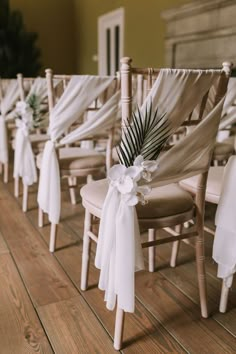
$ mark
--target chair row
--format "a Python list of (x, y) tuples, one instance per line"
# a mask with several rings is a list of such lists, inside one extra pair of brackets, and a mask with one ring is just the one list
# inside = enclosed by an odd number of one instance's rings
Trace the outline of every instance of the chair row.
[[(19, 92), (14, 100), (14, 105), (19, 98), (28, 105), (18, 108), (18, 123), (14, 142), (15, 152), (15, 196), (19, 195), (19, 178), (23, 179), (23, 211), (27, 210), (28, 187), (37, 180), (36, 164), (40, 172), (38, 199), (39, 207), (39, 226), (43, 227), (43, 212), (48, 213), (51, 224), (50, 251), (54, 253), (56, 242), (56, 231), (60, 216), (60, 178), (68, 179), (72, 204), (76, 202), (75, 191), (77, 177), (87, 178), (87, 184), (81, 189), (82, 203), (85, 209), (85, 215), (81, 283), (81, 289), (86, 291), (88, 281), (89, 253), (91, 239), (97, 243), (96, 266), (101, 269), (99, 287), (106, 292), (107, 307), (112, 310), (117, 302), (117, 310), (114, 339), (114, 346), (118, 351), (122, 346), (124, 312), (134, 312), (134, 270), (143, 268), (143, 262), (141, 248), (149, 248), (149, 271), (153, 272), (155, 268), (154, 250), (157, 245), (168, 242), (173, 242), (172, 266), (175, 265), (180, 240), (192, 237), (196, 238), (196, 255), (201, 311), (203, 317), (208, 317), (205, 268), (204, 263), (204, 222), (205, 192), (208, 196), (209, 180), (213, 174), (224, 167), (211, 167), (208, 181), (208, 170), (213, 156), (218, 128), (223, 109), (231, 67), (230, 63), (224, 63), (222, 70), (142, 69), (132, 68), (130, 58), (122, 58), (120, 74), (116, 77), (70, 76), (53, 75), (51, 70), (46, 70), (46, 79), (28, 80), (19, 75), (18, 80)], [(42, 109), (49, 118), (47, 124), (42, 127), (42, 132), (37, 126), (29, 126), (29, 117), (38, 121), (37, 113)], [(163, 240), (156, 239), (156, 230), (163, 228), (171, 232), (170, 237)], [(145, 160), (155, 160), (159, 156), (160, 168), (151, 170), (145, 161), (140, 160), (140, 155)], [(141, 242), (137, 221), (148, 233), (148, 242)], [(187, 233), (182, 233), (182, 226), (187, 220), (195, 223), (194, 229)], [(118, 159), (124, 165), (115, 177), (113, 164)], [(231, 145), (229, 149), (224, 149), (224, 157), (220, 154), (220, 160), (226, 160), (234, 151)], [(93, 233), (92, 224), (100, 218), (99, 236)], [(139, 179), (129, 174), (130, 169), (139, 159), (139, 165), (135, 165)], [(132, 184), (132, 192), (124, 192), (122, 185), (127, 181)], [(146, 175), (145, 188), (137, 187), (140, 177)], [(113, 147), (118, 143), (118, 156), (114, 154)], [(194, 187), (189, 187), (188, 181), (194, 180)], [(142, 203), (134, 207), (138, 200), (142, 199)], [(101, 153), (96, 147), (104, 146)], [(92, 181), (107, 175), (108, 178)]]

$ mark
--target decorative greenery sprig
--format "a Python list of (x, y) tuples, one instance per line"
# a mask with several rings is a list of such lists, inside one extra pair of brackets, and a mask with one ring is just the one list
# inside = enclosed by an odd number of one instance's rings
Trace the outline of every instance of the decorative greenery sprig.
[(26, 101), (21, 101), (17, 102), (16, 106), (15, 117), (18, 122), (18, 127), (21, 127), (29, 131), (33, 129), (42, 128), (46, 117), (45, 113), (47, 112), (46, 106), (43, 103), (41, 97), (35, 94), (31, 94), (27, 99)]
[(168, 120), (165, 118), (166, 114), (159, 116), (158, 113), (158, 107), (153, 113), (152, 101), (149, 106), (150, 107), (146, 106), (144, 117), (138, 107), (137, 111), (132, 113), (132, 120), (130, 124), (127, 124), (123, 130), (122, 140), (117, 148), (117, 152), (119, 159), (120, 163), (126, 166), (126, 167), (133, 166), (135, 158), (141, 154), (144, 160), (156, 160), (164, 146), (170, 135), (171, 129)]
[(44, 120), (42, 106), (40, 97), (35, 94), (32, 94), (27, 100), (26, 102), (28, 103), (33, 112), (33, 128), (38, 129), (36, 128), (40, 128), (43, 121)]

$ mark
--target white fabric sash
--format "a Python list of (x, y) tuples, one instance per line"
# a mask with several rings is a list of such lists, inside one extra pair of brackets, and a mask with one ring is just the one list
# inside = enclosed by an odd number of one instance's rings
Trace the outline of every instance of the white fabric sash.
[(1, 115), (0, 116), (0, 163), (7, 163), (8, 161), (8, 143), (7, 128), (6, 123), (7, 119), (7, 115), (11, 109), (12, 109), (19, 97), (19, 92), (17, 80), (13, 79), (12, 79), (8, 82), (7, 86), (4, 91), (4, 96), (1, 101), (0, 104)]
[(31, 143), (29, 137), (28, 132), (25, 132), (24, 128), (18, 127), (15, 138), (15, 142), (14, 165), (14, 172), (13, 174), (14, 178), (22, 177), (23, 184), (29, 186), (36, 182), (37, 182), (37, 173), (35, 163), (35, 158), (32, 149)]
[[(54, 196), (60, 196), (60, 178), (59, 165), (57, 159), (56, 148), (56, 140), (60, 138), (75, 121), (81, 117), (81, 116), (94, 100), (110, 86), (114, 81), (114, 77), (82, 76), (73, 76), (70, 81), (63, 94), (60, 98), (50, 114), (50, 118), (49, 133), (51, 138), (51, 142), (47, 142), (43, 153), (43, 157), (40, 172), (40, 177), (38, 193), (38, 203), (41, 209), (46, 213), (48, 213), (49, 221), (56, 224), (59, 222), (61, 204), (59, 198)], [(54, 193), (50, 190), (48, 186), (53, 186)]]
[[(95, 262), (95, 266), (101, 270), (99, 281), (99, 288), (105, 291), (105, 299), (108, 309), (113, 310), (116, 303), (116, 295), (118, 295), (118, 306), (128, 312), (134, 312), (134, 271), (144, 269), (141, 246), (139, 238), (140, 235), (138, 222), (135, 208), (126, 204), (121, 198), (121, 194), (114, 187), (110, 185), (106, 199), (103, 207), (101, 220), (99, 230), (99, 241), (97, 247)], [(125, 253), (124, 251), (125, 244)]]
[(8, 161), (8, 143), (7, 132), (7, 128), (5, 120), (3, 116), (1, 114), (0, 116), (0, 163), (7, 163)]
[[(17, 126), (17, 130), (15, 138), (15, 144), (14, 165), (13, 178), (22, 177), (23, 183), (24, 184), (29, 186), (36, 182), (37, 182), (37, 173), (34, 155), (30, 139), (29, 130), (28, 126), (24, 123), (23, 116), (22, 120), (18, 120)], [(46, 79), (38, 77), (35, 80), (26, 98), (26, 102), (34, 93), (41, 103), (47, 96), (47, 90)]]
[[(120, 193), (110, 185), (103, 207), (99, 233), (95, 265), (101, 270), (100, 274), (99, 287), (104, 290), (108, 308), (113, 310), (117, 294), (118, 306), (125, 311), (134, 312), (134, 284), (135, 258), (137, 261), (138, 269), (142, 269), (140, 253), (140, 237), (137, 225), (137, 218), (134, 206), (129, 206), (120, 199)], [(208, 168), (224, 102), (224, 97), (213, 110), (212, 101), (208, 104), (207, 109), (209, 113), (201, 123), (171, 149), (160, 158), (160, 166), (149, 185), (154, 186), (165, 185), (206, 171)], [(176, 130), (188, 116), (191, 111), (195, 108), (213, 83), (213, 90), (216, 89), (220, 75), (213, 77), (212, 71), (205, 73), (197, 70), (197, 75), (193, 75), (188, 70), (180, 72), (174, 70), (164, 69), (160, 73), (141, 109), (144, 113), (151, 96), (153, 108), (158, 107), (159, 115), (166, 114), (172, 132)]]
[(107, 131), (112, 128), (117, 120), (120, 119), (120, 91), (118, 91), (90, 118), (90, 119), (86, 121), (80, 126), (76, 129), (70, 133), (64, 138), (60, 140), (60, 144), (64, 145), (65, 144), (70, 144), (74, 142), (79, 140), (86, 139), (87, 137), (102, 133)]
[(233, 275), (236, 270), (236, 219), (235, 215), (236, 203), (236, 182), (236, 157), (232, 156), (228, 161), (224, 171), (224, 176), (222, 190), (220, 200), (218, 205), (215, 219), (216, 229), (214, 240), (213, 249), (213, 258), (218, 264), (218, 277), (222, 278), (226, 280), (226, 284), (229, 288), (232, 283)]

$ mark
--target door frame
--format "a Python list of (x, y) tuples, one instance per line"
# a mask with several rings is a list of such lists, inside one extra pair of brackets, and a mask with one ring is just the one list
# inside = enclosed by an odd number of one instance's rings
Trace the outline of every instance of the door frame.
[[(120, 29), (119, 38), (119, 49), (120, 59), (124, 54), (124, 8), (122, 7), (113, 11), (106, 13), (98, 18), (98, 71), (99, 75), (107, 75), (107, 57), (106, 52), (107, 54), (106, 30), (109, 28), (113, 28), (118, 25)], [(110, 54), (111, 52), (111, 74), (115, 74), (115, 43), (114, 36), (111, 36), (112, 40), (111, 41)]]

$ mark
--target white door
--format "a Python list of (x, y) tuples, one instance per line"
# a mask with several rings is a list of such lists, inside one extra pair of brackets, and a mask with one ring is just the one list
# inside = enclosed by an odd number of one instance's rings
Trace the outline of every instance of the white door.
[(108, 13), (99, 17), (98, 22), (98, 67), (99, 75), (115, 75), (119, 68), (119, 63), (120, 59), (123, 55), (124, 47), (124, 8), (120, 8), (116, 10)]

